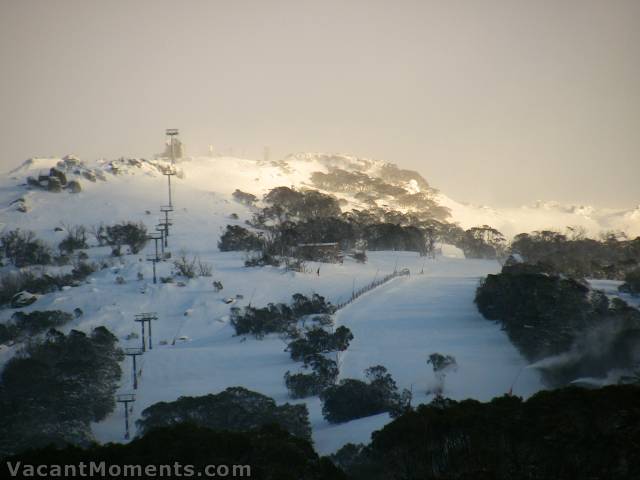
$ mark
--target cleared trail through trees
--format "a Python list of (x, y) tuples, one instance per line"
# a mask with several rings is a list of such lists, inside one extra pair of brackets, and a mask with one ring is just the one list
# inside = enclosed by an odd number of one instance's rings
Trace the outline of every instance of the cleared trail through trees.
[[(456, 357), (459, 371), (447, 374), (444, 395), (456, 399), (470, 398), (489, 399), (507, 393), (517, 373), (527, 365), (526, 360), (520, 355), (499, 326), (483, 318), (477, 310), (473, 300), (479, 277), (475, 273), (458, 269), (455, 262), (444, 261), (431, 264), (432, 270), (424, 275), (413, 275), (402, 280), (388, 284), (338, 312), (336, 318), (337, 324), (346, 326), (352, 330), (354, 338), (348, 350), (341, 355), (340, 378), (362, 378), (365, 368), (379, 364), (388, 368), (400, 388), (412, 388), (415, 404), (431, 400), (425, 391), (436, 382), (432, 369), (426, 362), (428, 355), (435, 352)], [(542, 388), (537, 373), (531, 369), (524, 369), (514, 389), (514, 395), (528, 396)]]

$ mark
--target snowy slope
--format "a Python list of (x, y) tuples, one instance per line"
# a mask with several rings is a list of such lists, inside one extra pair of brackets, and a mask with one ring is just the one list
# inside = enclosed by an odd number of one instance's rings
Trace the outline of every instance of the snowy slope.
[[(542, 387), (535, 371), (523, 368), (527, 365), (498, 327), (479, 316), (472, 299), (479, 278), (500, 269), (495, 261), (464, 260), (455, 248), (444, 246), (445, 256), (427, 261), (410, 252), (371, 252), (365, 266), (348, 260), (342, 265), (311, 265), (313, 274), (285, 272), (276, 268), (244, 268), (244, 254), (237, 252), (218, 253), (217, 242), (222, 228), (228, 224), (242, 224), (252, 213), (245, 207), (231, 200), (230, 194), (237, 188), (259, 196), (275, 186), (299, 186), (308, 181), (310, 173), (328, 167), (312, 155), (289, 159), (286, 167), (235, 158), (201, 158), (179, 163), (183, 178), (174, 178), (174, 213), (169, 248), (175, 256), (182, 251), (214, 265), (213, 277), (193, 279), (184, 285), (151, 283), (151, 265), (144, 260), (153, 247), (151, 243), (141, 254), (112, 259), (107, 248), (89, 248), (90, 258), (111, 262), (111, 267), (95, 273), (86, 284), (44, 296), (26, 310), (82, 308), (84, 315), (64, 328), (86, 330), (104, 324), (120, 338), (122, 346), (138, 346), (140, 341), (124, 339), (139, 328), (132, 319), (137, 312), (156, 311), (160, 319), (153, 326), (154, 348), (141, 358), (142, 374), (133, 413), (134, 421), (143, 409), (159, 400), (171, 401), (182, 395), (203, 395), (238, 384), (273, 397), (278, 403), (289, 401), (282, 377), (287, 370), (298, 371), (301, 364), (291, 361), (282, 340), (272, 335), (262, 340), (236, 337), (228, 322), (230, 306), (222, 301), (225, 297), (242, 295), (235, 305), (263, 306), (270, 302), (289, 302), (293, 293), (319, 293), (335, 304), (350, 297), (351, 291), (399, 268), (410, 268), (410, 278), (398, 278), (366, 294), (337, 314), (336, 323), (348, 326), (356, 335), (351, 347), (341, 358), (341, 376), (362, 378), (364, 368), (378, 364), (387, 366), (401, 388), (412, 388), (416, 403), (427, 401), (426, 390), (434, 380), (425, 359), (433, 351), (456, 356), (460, 369), (447, 377), (446, 392), (449, 397), (486, 399), (506, 393), (515, 381), (514, 392), (526, 397)], [(24, 187), (24, 179), (56, 164), (57, 159), (42, 159), (26, 164), (0, 179), (0, 223), (6, 227), (28, 229), (55, 246), (65, 235), (53, 229), (61, 225), (92, 225), (126, 220), (143, 221), (151, 230), (158, 220), (159, 206), (167, 203), (166, 181), (154, 163), (119, 164), (117, 175), (110, 173), (111, 165), (105, 162), (87, 166), (107, 172), (105, 181), (82, 181), (82, 193), (53, 193)], [(368, 442), (370, 433), (390, 420), (386, 414), (337, 425), (325, 423), (318, 398), (307, 399), (316, 447), (322, 453), (332, 452), (346, 442)], [(123, 412), (119, 409), (93, 428), (98, 441), (122, 441)], [(473, 221), (474, 210), (451, 201), (449, 205), (462, 223)], [(122, 392), (131, 392), (131, 367), (128, 358), (123, 364)], [(373, 174), (381, 164), (357, 159), (361, 168)], [(10, 203), (21, 197), (28, 206), (27, 214), (19, 211)], [(16, 350), (5, 348), (0, 354), (0, 367)], [(159, 264), (159, 275), (168, 276), (172, 266), (167, 262)], [(216, 294), (211, 281), (221, 280), (225, 290)], [(8, 319), (12, 310), (0, 311), (0, 322)], [(475, 224), (490, 223), (478, 213)], [(115, 284), (118, 276), (124, 277), (125, 284)], [(240, 217), (236, 220), (229, 219), (232, 212)]]

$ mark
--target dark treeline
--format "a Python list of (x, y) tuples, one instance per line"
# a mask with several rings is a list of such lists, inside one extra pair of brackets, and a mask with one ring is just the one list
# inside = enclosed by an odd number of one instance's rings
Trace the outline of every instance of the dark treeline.
[(542, 264), (547, 271), (559, 273), (577, 278), (599, 278), (623, 280), (630, 272), (637, 271), (640, 267), (640, 237), (632, 240), (626, 239), (624, 235), (618, 234), (605, 234), (600, 240), (587, 238), (580, 232), (570, 236), (554, 231), (538, 231), (529, 234), (523, 233), (516, 236), (513, 240), (510, 247), (511, 253), (520, 255), (526, 263), (535, 264)]
[(457, 225), (446, 222), (442, 217), (424, 209), (405, 213), (396, 210), (376, 206), (363, 210), (341, 211), (339, 199), (314, 190), (296, 190), (286, 187), (277, 187), (265, 195), (263, 201), (266, 206), (256, 212), (249, 223), (257, 232), (235, 225), (228, 225), (219, 242), (218, 246), (221, 251), (244, 250), (262, 252), (262, 256), (247, 263), (253, 265), (279, 264), (279, 257), (294, 256), (296, 247), (301, 244), (336, 243), (345, 251), (356, 250), (397, 250), (418, 252), (422, 255), (433, 255), (436, 242), (449, 243), (460, 247), (469, 258), (496, 258), (504, 252), (505, 240), (501, 233), (488, 226), (475, 227), (465, 231)]
[(539, 393), (525, 401), (517, 397), (504, 396), (485, 403), (473, 400), (455, 401), (442, 398), (404, 413), (372, 436), (372, 441), (367, 446), (348, 444), (331, 457), (333, 463), (317, 455), (308, 440), (291, 434), (277, 425), (263, 425), (244, 431), (210, 429), (186, 423), (154, 428), (127, 444), (58, 449), (51, 447), (32, 450), (4, 459), (1, 469), (8, 474), (6, 462), (40, 465), (74, 464), (103, 461), (112, 465), (144, 465), (191, 464), (200, 469), (207, 465), (251, 465), (251, 478), (269, 479), (350, 480), (374, 480), (475, 479), (484, 480), (517, 479), (548, 480), (586, 478), (594, 480), (632, 479), (640, 477), (640, 458), (636, 453), (640, 441), (640, 389), (635, 386), (612, 386), (597, 390), (572, 388)]
[(333, 458), (353, 480), (390, 480), (459, 479), (478, 480), (523, 479), (549, 480), (586, 478), (600, 480), (640, 478), (640, 457), (636, 454), (640, 438), (640, 388), (633, 386), (614, 386), (596, 390), (572, 388), (539, 393), (527, 400), (506, 396), (484, 403), (473, 400), (455, 401), (443, 399), (404, 414), (372, 436), (372, 441), (367, 447), (351, 445), (342, 448)]
[[(220, 477), (232, 478), (233, 466), (249, 466), (251, 470), (237, 469), (237, 477), (265, 480), (346, 480), (346, 476), (325, 457), (319, 457), (308, 440), (292, 435), (275, 424), (244, 432), (214, 430), (187, 424), (180, 424), (174, 426), (155, 429), (127, 444), (94, 445), (88, 448), (67, 447), (63, 449), (48, 448), (28, 451), (17, 456), (5, 459), (0, 466), (0, 473), (3, 478), (9, 478), (8, 462), (35, 465), (78, 465), (82, 462), (105, 462), (105, 466), (115, 465), (121, 467), (119, 478), (122, 474), (124, 466), (141, 465), (140, 472), (129, 470), (131, 478), (159, 478), (159, 469), (145, 475), (144, 465), (173, 466), (177, 462), (183, 467), (172, 475), (163, 474), (165, 478), (197, 477), (199, 471), (204, 476), (206, 465), (227, 466), (229, 470), (219, 470)], [(195, 467), (191, 474), (183, 468), (187, 465)]]
[(553, 384), (560, 385), (580, 377), (603, 376), (613, 368), (632, 368), (640, 359), (640, 311), (629, 306), (619, 298), (610, 299), (602, 292), (590, 289), (586, 283), (575, 279), (548, 272), (540, 265), (517, 264), (504, 266), (500, 274), (487, 276), (478, 287), (475, 300), (479, 310), (486, 318), (499, 322), (518, 349), (532, 362), (550, 356), (563, 354), (561, 361), (553, 362), (543, 369), (547, 379)]

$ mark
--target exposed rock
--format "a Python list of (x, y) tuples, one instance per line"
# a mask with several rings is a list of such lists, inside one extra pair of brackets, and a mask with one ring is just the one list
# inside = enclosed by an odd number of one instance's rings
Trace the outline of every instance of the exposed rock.
[(48, 177), (48, 181), (46, 187), (48, 191), (52, 192), (57, 193), (62, 191), (62, 186), (61, 182), (58, 177)]
[(27, 177), (27, 185), (31, 186), (40, 187), (39, 180), (32, 176), (28, 176), (30, 177)]
[(82, 165), (82, 162), (77, 156), (70, 154), (63, 157), (62, 162), (58, 163), (63, 163), (65, 167), (71, 169), (69, 168), (77, 167)]
[(68, 190), (72, 193), (79, 193), (83, 190), (82, 189), (80, 182), (76, 180), (71, 180), (67, 185), (67, 190)]
[(26, 291), (23, 291), (16, 294), (12, 297), (11, 304), (11, 308), (20, 308), (28, 306), (36, 302), (38, 297), (37, 296)]
[(77, 319), (83, 315), (83, 310), (79, 308), (75, 308), (73, 311), (74, 314)]
[(92, 182), (96, 182), (97, 177), (96, 176), (92, 171), (86, 170), (84, 171), (82, 171), (82, 176), (86, 179)]
[(65, 173), (59, 169), (58, 168), (52, 167), (49, 173), (49, 177), (54, 177), (58, 178), (62, 186), (63, 185), (67, 184), (67, 178)]

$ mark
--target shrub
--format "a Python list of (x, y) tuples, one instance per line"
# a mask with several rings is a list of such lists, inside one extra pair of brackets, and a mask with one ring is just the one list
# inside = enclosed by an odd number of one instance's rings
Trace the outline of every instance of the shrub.
[(231, 309), (231, 324), (235, 329), (237, 335), (251, 334), (258, 338), (262, 338), (265, 334), (285, 332), (296, 320), (290, 307), (285, 304), (280, 303), (278, 304), (268, 304), (267, 307), (259, 308), (248, 306), (242, 310), (236, 307)]
[(283, 261), (277, 256), (269, 253), (264, 250), (256, 255), (248, 257), (245, 261), (245, 267), (259, 267), (270, 266), (279, 267)]
[(322, 297), (315, 294), (310, 299), (299, 293), (293, 295), (293, 301), (291, 306), (282, 303), (276, 304), (269, 303), (267, 307), (259, 308), (248, 306), (243, 309), (237, 308), (231, 308), (231, 323), (234, 327), (237, 335), (250, 334), (260, 338), (269, 333), (279, 333), (288, 332), (302, 316), (307, 315), (333, 312), (333, 306)]
[(0, 239), (0, 248), (4, 256), (12, 262), (15, 266), (19, 268), (32, 265), (37, 265), (50, 264), (52, 260), (52, 256), (50, 248), (41, 241), (36, 238), (34, 233), (30, 231), (23, 231), (16, 229), (4, 233)]
[(174, 267), (177, 274), (185, 277), (191, 279), (196, 277), (196, 265), (197, 259), (195, 256), (193, 259), (189, 260), (185, 254), (181, 254), (181, 255), (174, 263)]
[(74, 227), (67, 227), (67, 235), (60, 243), (58, 247), (61, 251), (69, 254), (78, 249), (84, 249), (88, 248), (86, 241), (86, 230), (84, 226), (76, 226)]
[(122, 245), (128, 245), (132, 253), (136, 254), (145, 247), (148, 241), (147, 230), (144, 224), (140, 222), (123, 222), (110, 226), (106, 226), (104, 232), (106, 243), (114, 247), (114, 252), (119, 255)]
[(0, 274), (0, 305), (7, 303), (11, 300), (14, 295), (22, 291), (26, 291), (37, 294), (43, 294), (52, 292), (68, 285), (74, 285), (83, 280), (97, 269), (96, 265), (83, 262), (79, 262), (73, 269), (70, 274), (58, 275), (51, 275), (47, 273), (38, 276), (33, 273), (28, 271), (8, 272)]
[(203, 277), (212, 277), (213, 267), (210, 263), (203, 262), (199, 259), (198, 258), (197, 265), (197, 275)]

